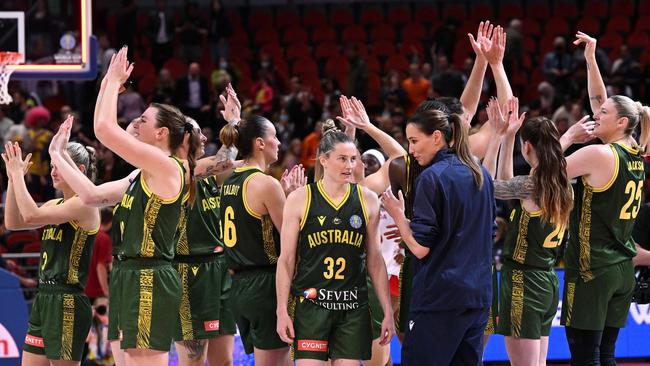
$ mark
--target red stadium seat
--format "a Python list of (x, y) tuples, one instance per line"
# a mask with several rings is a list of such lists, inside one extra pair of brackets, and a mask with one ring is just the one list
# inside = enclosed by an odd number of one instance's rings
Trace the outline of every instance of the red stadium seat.
[(422, 56), (424, 55), (424, 48), (421, 42), (415, 41), (408, 41), (408, 40), (402, 42), (399, 50), (400, 54), (407, 56), (413, 55)]
[(583, 12), (583, 16), (587, 17), (604, 18), (608, 17), (608, 9), (607, 5), (604, 1), (596, 0), (592, 0), (585, 4)]
[(635, 3), (631, 0), (614, 0), (611, 5), (611, 9), (610, 14), (620, 16), (629, 17), (633, 17), (635, 14)]
[(298, 59), (293, 62), (291, 69), (292, 75), (296, 75), (302, 78), (306, 75), (318, 75), (318, 66), (313, 59), (309, 58), (304, 58), (302, 59)]
[(536, 19), (544, 21), (550, 19), (550, 9), (548, 3), (544, 2), (533, 2), (528, 5), (527, 10), (527, 17)]
[(337, 39), (336, 35), (336, 31), (330, 26), (324, 25), (325, 26), (320, 26), (314, 29), (311, 36), (312, 42), (316, 43), (325, 42), (335, 42)]
[(276, 31), (272, 29), (260, 29), (256, 31), (254, 39), (254, 45), (259, 46), (270, 43), (279, 43), (279, 37)]
[(330, 15), (330, 19), (329, 23), (335, 26), (347, 26), (355, 24), (354, 16), (350, 9), (346, 7), (347, 8), (337, 8), (332, 11)]
[(36, 230), (30, 230), (28, 231), (20, 231), (12, 232), (8, 235), (6, 243), (7, 243), (7, 248), (9, 252), (14, 252), (23, 248), (27, 244), (33, 242), (40, 242), (40, 237)]
[(523, 15), (523, 10), (521, 6), (518, 2), (508, 2), (501, 4), (499, 9), (500, 17), (506, 20), (510, 20), (514, 18), (522, 19)]
[(227, 17), (229, 21), (234, 27), (243, 28), (243, 25), (240, 13), (237, 8), (229, 8), (231, 9), (226, 8), (226, 11)]
[(325, 65), (325, 69), (324, 70), (327, 75), (331, 75), (341, 73), (347, 74), (349, 70), (349, 63), (347, 59), (343, 56), (335, 56), (328, 59)]
[(470, 12), (469, 16), (472, 21), (476, 23), (487, 19), (491, 20), (495, 18), (493, 8), (490, 3), (476, 3), (470, 7)]
[(251, 50), (246, 46), (242, 45), (231, 45), (229, 50), (231, 57), (236, 57), (242, 60), (250, 61), (253, 57)]
[(422, 6), (416, 9), (415, 16), (415, 20), (420, 23), (431, 24), (437, 22), (439, 19), (438, 13), (435, 7), (426, 5), (427, 6)]
[(384, 69), (387, 73), (393, 70), (403, 73), (408, 72), (410, 64), (408, 60), (403, 55), (399, 54), (394, 54), (389, 56), (384, 64)]
[[(524, 36), (532, 36), (539, 37), (541, 34), (541, 28), (538, 21), (535, 19), (529, 18), (527, 18), (522, 20), (522, 31)], [(544, 28), (548, 30), (548, 27)]]
[(576, 31), (581, 31), (590, 35), (591, 36), (598, 36), (600, 33), (600, 25), (599, 21), (591, 17), (584, 17), (577, 23), (576, 27)]
[(284, 60), (284, 52), (282, 48), (278, 43), (272, 42), (273, 43), (268, 43), (263, 45), (260, 50), (261, 53), (267, 54), (272, 57), (275, 63), (277, 64), (280, 60)]
[(402, 32), (401, 39), (404, 40), (417, 41), (421, 41), (425, 39), (427, 35), (426, 28), (419, 23), (414, 22), (406, 24)]
[(372, 54), (379, 57), (387, 57), (395, 53), (395, 48), (394, 43), (388, 42), (382, 41), (384, 42), (377, 42), (372, 45)]
[(523, 43), (524, 51), (528, 53), (535, 54), (537, 53), (537, 42), (531, 37), (526, 35), (525, 37), (524, 35), (524, 41)]
[(231, 34), (228, 38), (228, 40), (229, 44), (234, 45), (232, 44), (247, 45), (249, 44), (249, 36), (247, 32), (243, 30), (239, 30), (241, 31), (236, 31)]
[(131, 77), (138, 79), (142, 78), (149, 75), (156, 75), (156, 71), (155, 67), (149, 60), (145, 59), (139, 59), (132, 72)]
[(650, 0), (640, 0), (639, 2), (638, 11), (639, 15), (649, 15), (650, 13)]
[(380, 8), (372, 7), (370, 8), (364, 8), (361, 13), (360, 19), (360, 23), (365, 26), (372, 25), (380, 24), (384, 22), (384, 16)]
[[(634, 30), (634, 32), (650, 32), (650, 22), (646, 21), (642, 18), (639, 18), (636, 23)], [(650, 15), (650, 11), (646, 15)]]
[[(138, 84), (138, 91), (145, 99), (153, 93), (156, 87), (157, 82), (157, 78), (155, 74), (145, 76), (139, 80)], [(207, 71), (211, 71), (209, 68)]]
[(292, 10), (285, 10), (279, 11), (276, 16), (275, 23), (277, 27), (282, 29), (291, 27), (300, 26), (300, 15), (296, 11)]
[(545, 21), (544, 30), (545, 35), (561, 36), (566, 37), (571, 36), (571, 32), (568, 24), (566, 20), (562, 18), (551, 18)]
[(618, 16), (610, 18), (607, 24), (606, 33), (629, 33), (631, 29), (630, 18), (623, 16)]
[(643, 32), (637, 32), (630, 34), (627, 39), (626, 43), (629, 47), (634, 48), (642, 49), (647, 48), (650, 43), (650, 38), (647, 33)]
[(619, 48), (623, 43), (623, 39), (620, 34), (612, 33), (608, 33), (598, 39), (598, 45), (602, 48), (609, 51), (610, 50)]
[(356, 25), (348, 25), (342, 32), (341, 37), (343, 43), (366, 43), (366, 33), (363, 27)]
[(554, 16), (556, 17), (569, 18), (573, 19), (577, 18), (578, 14), (578, 10), (576, 5), (574, 1), (562, 0), (556, 4), (554, 11)]
[(316, 27), (323, 26), (327, 25), (327, 21), (325, 13), (319, 9), (311, 9), (306, 11), (303, 17), (303, 26), (310, 28)]
[(270, 12), (263, 10), (257, 9), (252, 11), (250, 15), (248, 21), (248, 27), (254, 30), (265, 29), (270, 29), (274, 27), (273, 18)]
[(187, 65), (183, 62), (178, 59), (174, 58), (170, 59), (164, 63), (163, 68), (165, 68), (169, 70), (172, 77), (175, 80), (182, 76), (183, 75), (187, 72)]
[(467, 17), (465, 8), (463, 5), (454, 3), (447, 3), (443, 8), (443, 20), (450, 19), (454, 19), (458, 21), (464, 21)]
[(299, 58), (308, 58), (311, 56), (309, 47), (303, 43), (296, 43), (289, 46), (286, 51), (286, 58), (290, 61)]
[(315, 50), (314, 55), (317, 60), (332, 57), (339, 54), (339, 44), (332, 42), (325, 42), (318, 45)]
[(298, 25), (286, 29), (284, 33), (283, 40), (284, 45), (290, 45), (296, 43), (308, 43), (308, 35), (304, 28)]
[(387, 24), (377, 24), (372, 28), (370, 36), (372, 42), (381, 41), (379, 40), (390, 41), (395, 41), (396, 37), (395, 32), (392, 26)]
[(381, 71), (381, 65), (378, 60), (375, 56), (368, 56), (364, 59), (367, 66), (368, 70), (371, 74), (379, 74)]
[(408, 24), (412, 21), (411, 12), (410, 8), (403, 6), (399, 6), (389, 10), (388, 17), (387, 21), (392, 24)]

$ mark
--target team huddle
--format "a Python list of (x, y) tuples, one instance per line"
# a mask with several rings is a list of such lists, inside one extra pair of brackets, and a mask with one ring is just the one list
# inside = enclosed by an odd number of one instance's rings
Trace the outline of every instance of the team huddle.
[[(31, 162), (17, 143), (7, 143), (3, 155), (9, 179), (5, 212), (6, 228), (16, 230), (45, 226), (39, 268), (39, 289), (30, 315), (22, 365), (79, 365), (93, 312), (84, 292), (94, 240), (100, 223), (99, 207), (113, 206), (113, 267), (110, 278), (109, 338), (117, 365), (167, 365), (170, 346), (174, 341), (181, 365), (232, 365), (233, 336), (238, 329), (246, 353), (254, 353), (256, 365), (322, 365), (331, 360), (332, 365), (386, 365), (389, 361), (388, 345), (395, 334), (401, 339), (403, 365), (479, 365), (488, 334), (503, 333), (512, 365), (545, 365), (551, 324), (562, 292), (562, 317), (574, 365), (614, 364), (614, 348), (619, 328), (624, 327), (634, 288), (632, 227), (640, 208), (644, 177), (643, 156), (650, 137), (650, 109), (622, 95), (608, 97), (595, 58), (596, 40), (578, 31), (576, 44), (584, 43), (593, 121), (585, 117), (560, 136), (554, 122), (544, 117), (526, 118), (512, 92), (502, 63), (506, 40), (504, 29), (481, 22), (477, 35), (469, 38), (477, 57), (461, 99), (446, 98), (424, 101), (407, 121), (408, 153), (396, 140), (372, 124), (360, 99), (340, 97), (341, 117), (324, 122), (312, 183), (298, 164), (277, 180), (266, 172), (278, 159), (279, 142), (273, 122), (255, 114), (242, 119), (236, 92), (230, 85), (221, 97), (226, 125), (220, 132), (221, 149), (213, 156), (203, 157), (205, 138), (198, 124), (171, 105), (153, 103), (124, 130), (117, 123), (117, 96), (133, 69), (125, 47), (113, 56), (97, 97), (93, 126), (98, 141), (137, 168), (124, 179), (95, 185), (95, 152), (76, 142), (69, 142), (72, 117), (62, 124), (49, 146), (53, 184), (64, 196), (38, 207), (28, 192), (24, 176)], [(496, 200), (518, 200), (508, 221), (499, 286), (492, 257)], [(380, 238), (393, 235), (404, 250), (398, 293), (392, 295)], [(489, 120), (473, 134), (469, 132), (488, 65), (493, 73), (498, 93), (487, 106)], [(380, 145), (378, 170), (366, 172), (354, 138), (359, 128)], [(529, 176), (513, 176), (513, 154), (518, 135), (522, 155), (531, 168)], [(565, 242), (565, 287), (560, 290), (554, 268)], [(603, 143), (586, 145), (565, 158), (567, 147), (597, 138)], [(382, 221), (390, 217), (396, 228), (389, 233)]]

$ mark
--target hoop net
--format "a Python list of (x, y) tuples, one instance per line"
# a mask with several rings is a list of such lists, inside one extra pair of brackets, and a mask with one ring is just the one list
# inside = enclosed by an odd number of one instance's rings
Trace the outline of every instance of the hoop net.
[(0, 52), (0, 104), (7, 104), (11, 103), (13, 99), (9, 94), (7, 89), (10, 77), (13, 71), (13, 69), (6, 66), (16, 64), (20, 60), (21, 54), (16, 52)]

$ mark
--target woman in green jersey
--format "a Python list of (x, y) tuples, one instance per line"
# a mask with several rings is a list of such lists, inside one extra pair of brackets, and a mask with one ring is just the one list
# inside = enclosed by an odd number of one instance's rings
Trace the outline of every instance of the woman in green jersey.
[[(246, 353), (254, 353), (256, 365), (274, 366), (291, 364), (287, 344), (280, 339), (275, 331), (276, 320), (275, 285), (275, 269), (280, 250), (279, 231), (282, 225), (282, 211), (285, 200), (285, 194), (293, 189), (265, 173), (271, 164), (277, 161), (280, 142), (277, 138), (274, 125), (264, 117), (252, 115), (236, 124), (229, 124), (220, 131), (220, 138), (225, 147), (235, 146), (242, 160), (241, 167), (235, 169), (222, 185), (220, 199), (220, 213), (222, 236), (228, 267), (233, 272), (231, 293), (228, 304), (234, 315)], [(304, 173), (299, 180), (298, 185), (304, 185)]]
[[(501, 272), (498, 333), (504, 335), (507, 352), (512, 365), (545, 365), (548, 346), (548, 338), (552, 322), (555, 317), (559, 300), (559, 288), (557, 276), (553, 269), (557, 259), (572, 205), (571, 187), (566, 172), (566, 162), (562, 153), (558, 132), (552, 120), (542, 117), (534, 118), (524, 122), (525, 114), (518, 115), (518, 98), (511, 98), (502, 114), (496, 99), (489, 102), (488, 111), (490, 123), (496, 127), (484, 161), (486, 168), (494, 177), (496, 168), (496, 156), (500, 145), (498, 177), (494, 182), (496, 199), (509, 199), (507, 188), (513, 179), (526, 180), (531, 189), (529, 197), (519, 201), (510, 215), (503, 251), (504, 262)], [(513, 153), (516, 134), (523, 122), (520, 133), (522, 155), (531, 168), (530, 175), (513, 177)]]
[[(80, 365), (85, 341), (90, 329), (92, 314), (90, 303), (84, 292), (95, 238), (99, 228), (100, 217), (98, 209), (84, 204), (67, 182), (59, 173), (57, 164), (53, 163), (51, 171), (53, 186), (63, 192), (63, 198), (51, 200), (38, 207), (31, 197), (26, 187), (24, 175), (30, 164), (31, 153), (24, 160), (18, 143), (7, 143), (3, 155), (9, 177), (5, 210), (5, 226), (10, 230), (32, 229), (45, 226), (42, 237), (39, 270), (39, 289), (32, 308), (22, 356), (22, 365)], [(96, 171), (94, 149), (73, 142), (67, 144), (66, 148), (73, 163), (90, 179), (94, 179)]]
[[(580, 140), (581, 132), (587, 131), (586, 135), (599, 138), (603, 143), (586, 146), (567, 157), (567, 171), (569, 178), (579, 177), (575, 193), (575, 207), (572, 213), (569, 229), (569, 241), (565, 255), (566, 269), (563, 295), (562, 322), (565, 326), (572, 356), (572, 362), (578, 364), (615, 364), (615, 344), (620, 328), (625, 326), (635, 284), (632, 259), (636, 253), (632, 233), (634, 221), (640, 208), (644, 177), (643, 156), (650, 139), (650, 109), (625, 96), (615, 95), (607, 98), (606, 91), (595, 57), (596, 40), (581, 32), (577, 32), (575, 44), (585, 43), (585, 56), (588, 73), (588, 90), (594, 120), (576, 124), (567, 131), (561, 141), (564, 148)], [(633, 137), (638, 130), (638, 142)]]
[(277, 331), (282, 340), (293, 345), (298, 364), (316, 364), (313, 360), (321, 360), (317, 364), (323, 364), (330, 358), (335, 365), (353, 365), (371, 357), (372, 331), (366, 281), (366, 262), (385, 314), (381, 326), (381, 345), (387, 344), (395, 334), (386, 271), (379, 249), (378, 237), (379, 201), (376, 195), (366, 188), (353, 184), (353, 170), (357, 162), (358, 151), (351, 138), (336, 130), (331, 121), (325, 125), (319, 148), (319, 161), (323, 167), (323, 179), (299, 189), (289, 196), (283, 217), (282, 248), (277, 275), (278, 322)]
[[(113, 57), (101, 87), (95, 111), (94, 131), (100, 142), (140, 170), (125, 179), (96, 186), (82, 177), (68, 164), (61, 172), (86, 204), (111, 205), (120, 203), (115, 214), (121, 220), (115, 228), (120, 234), (120, 247), (111, 280), (110, 297), (112, 317), (112, 339), (120, 338), (126, 364), (167, 365), (168, 353), (176, 323), (181, 290), (178, 274), (171, 265), (174, 252), (174, 237), (180, 216), (182, 195), (187, 179), (189, 183), (190, 201), (194, 199), (193, 173), (195, 166), (194, 156), (200, 142), (192, 127), (175, 107), (153, 103), (133, 125), (133, 136), (118, 126), (116, 116), (117, 97), (120, 87), (127, 79), (133, 67), (126, 58), (126, 47)], [(188, 163), (184, 164), (171, 156), (186, 139), (189, 139)], [(52, 161), (64, 161), (60, 153), (54, 152)], [(70, 126), (65, 124), (63, 128), (69, 130)], [(120, 359), (119, 350), (115, 358)], [(190, 171), (188, 179), (185, 171)]]

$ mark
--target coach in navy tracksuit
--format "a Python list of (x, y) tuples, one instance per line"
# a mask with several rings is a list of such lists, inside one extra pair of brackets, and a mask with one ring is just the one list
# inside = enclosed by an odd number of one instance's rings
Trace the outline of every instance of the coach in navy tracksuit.
[(409, 119), (406, 130), (410, 152), (422, 166), (432, 164), (420, 174), (416, 183), (413, 221), (409, 223), (403, 215), (403, 199), (397, 200), (389, 191), (383, 195), (384, 206), (395, 220), (404, 241), (417, 258), (411, 306), (402, 353), (402, 365), (481, 365), (483, 331), (486, 325), (491, 301), (491, 253), (495, 205), (492, 180), (487, 172), (473, 160), (467, 145), (467, 131), (457, 116), (438, 111), (419, 112)]

